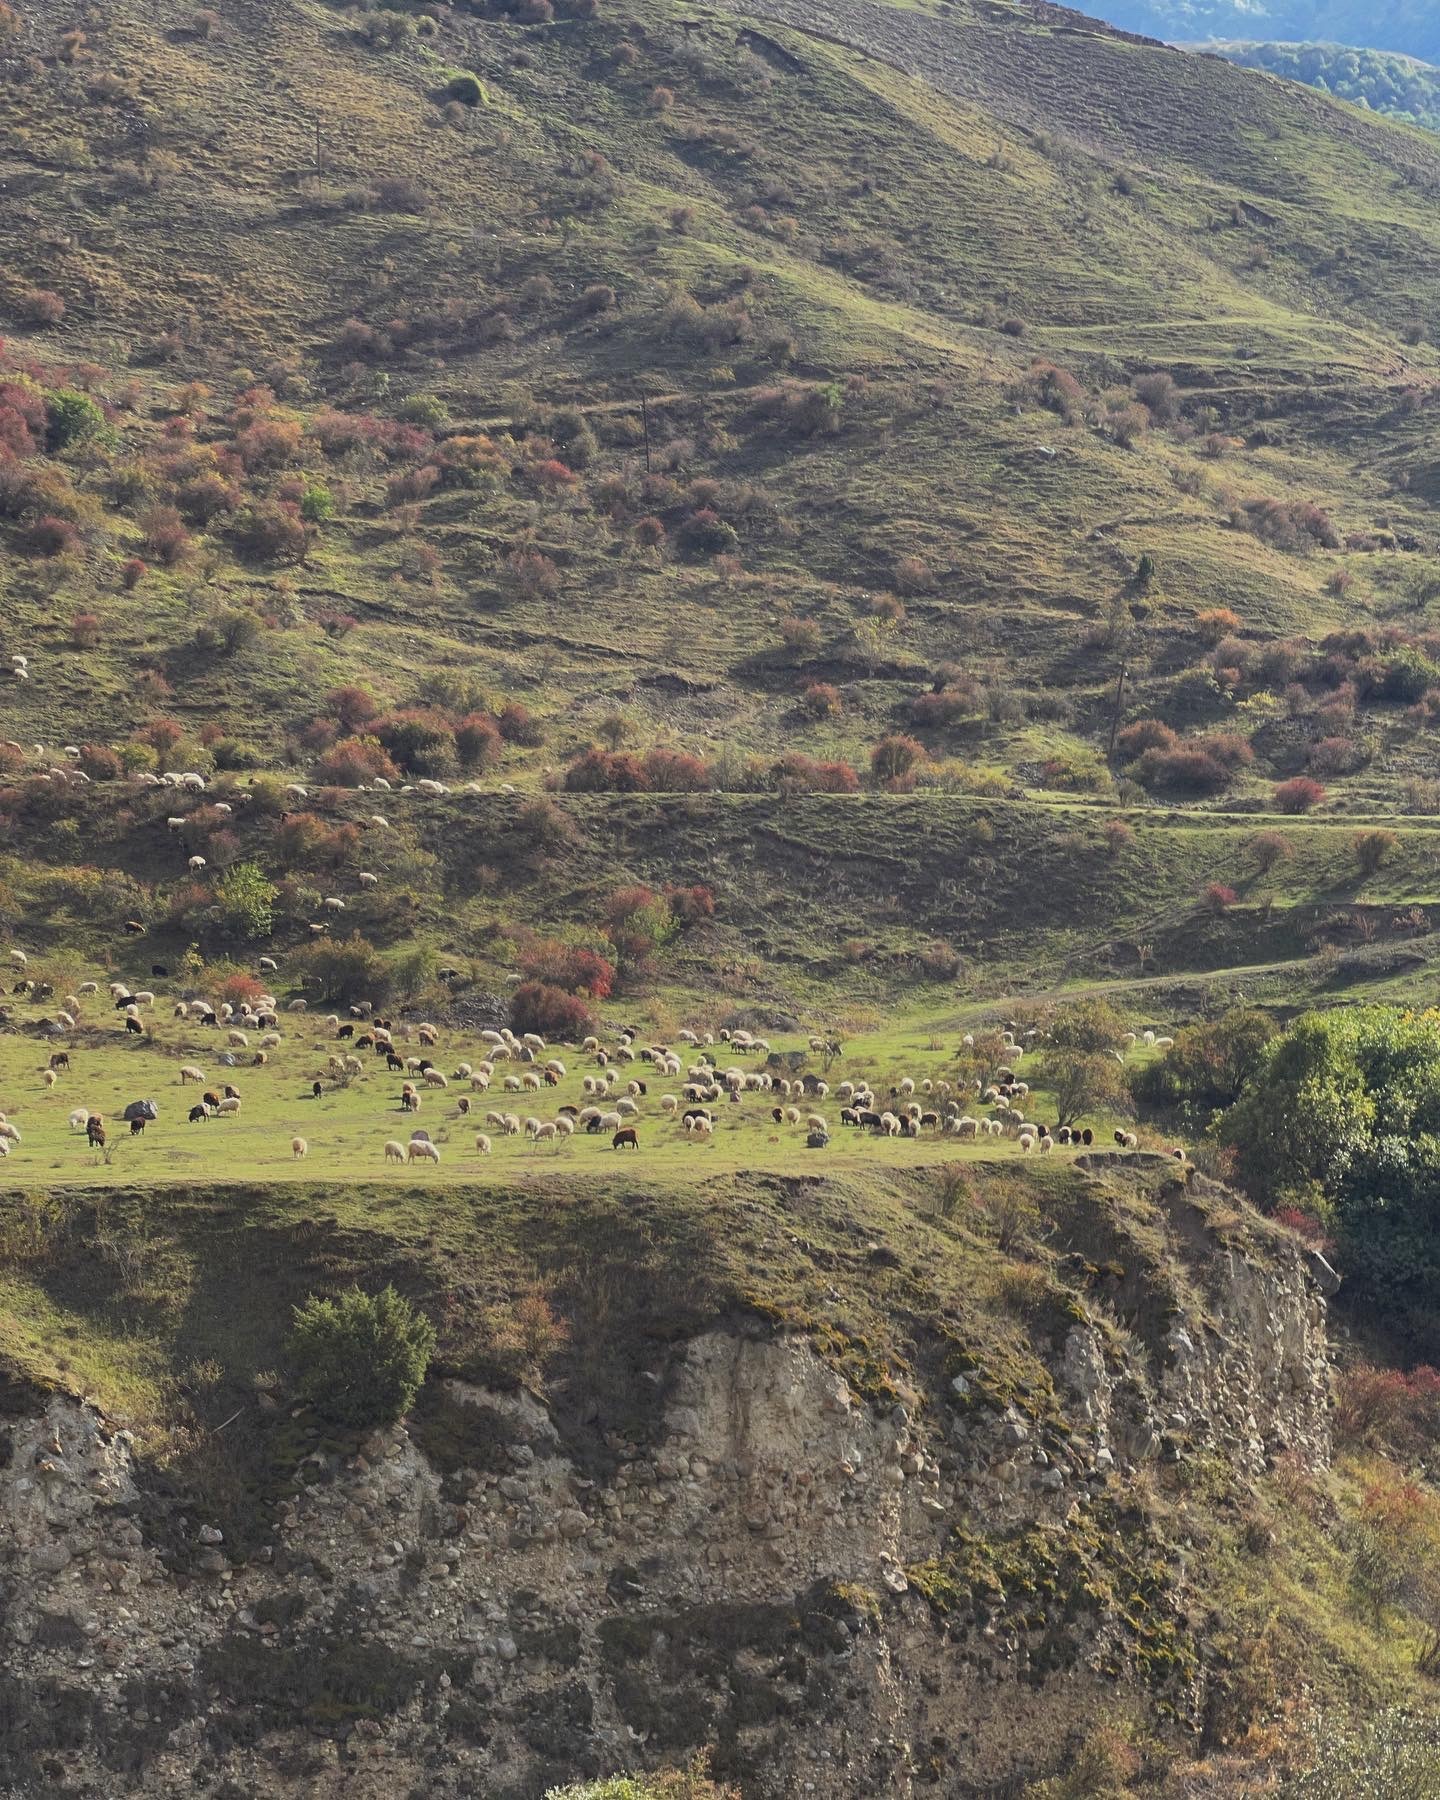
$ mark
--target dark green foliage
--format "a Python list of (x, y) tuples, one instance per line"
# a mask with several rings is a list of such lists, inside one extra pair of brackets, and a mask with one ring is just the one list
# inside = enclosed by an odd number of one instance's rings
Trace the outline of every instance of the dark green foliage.
[(46, 398), (48, 448), (58, 451), (92, 438), (104, 429), (105, 419), (100, 407), (89, 396), (71, 389), (60, 388), (53, 391)]
[[(1392, 51), (1358, 49), (1330, 43), (1267, 43), (1228, 43), (1221, 51), (1229, 60), (1316, 88), (1357, 105), (1432, 129), (1440, 129), (1440, 71)], [(1414, 26), (1418, 36), (1429, 28), (1429, 54), (1440, 55), (1440, 36), (1434, 32), (1432, 18)]]
[(1268, 1047), (1223, 1128), (1237, 1154), (1240, 1172), (1251, 1193), (1267, 1203), (1322, 1207), (1332, 1220), (1347, 1281), (1423, 1344), (1435, 1337), (1434, 1309), (1440, 1294), (1440, 1017), (1386, 1006), (1304, 1015)]
[(339, 1424), (365, 1429), (392, 1423), (407, 1410), (420, 1386), (437, 1337), (433, 1325), (389, 1285), (374, 1297), (355, 1287), (333, 1299), (313, 1297), (295, 1310), (295, 1325), (287, 1348), (297, 1371), (297, 1389), (316, 1409)]
[(1152, 1105), (1189, 1109), (1197, 1118), (1234, 1103), (1278, 1029), (1267, 1013), (1237, 1008), (1219, 1017), (1180, 1030), (1169, 1053), (1138, 1070), (1131, 1076), (1131, 1089), (1136, 1098)]

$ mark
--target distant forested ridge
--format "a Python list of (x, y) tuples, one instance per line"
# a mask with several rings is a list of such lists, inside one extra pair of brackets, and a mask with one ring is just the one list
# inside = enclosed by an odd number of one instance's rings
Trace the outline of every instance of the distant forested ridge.
[(1440, 8), (1431, 0), (1273, 0), (1258, 6), (1254, 0), (1086, 0), (1085, 9), (1119, 27), (1174, 42), (1196, 43), (1211, 40), (1263, 41), (1268, 47), (1345, 45), (1394, 52), (1440, 64)]
[(1225, 43), (1212, 46), (1230, 61), (1309, 85), (1352, 103), (1432, 129), (1440, 129), (1440, 68), (1393, 52), (1354, 49), (1334, 44)]

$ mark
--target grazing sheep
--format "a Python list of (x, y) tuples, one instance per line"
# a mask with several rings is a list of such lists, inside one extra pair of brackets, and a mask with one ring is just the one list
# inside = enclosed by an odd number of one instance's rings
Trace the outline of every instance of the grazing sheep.
[(10, 962), (16, 969), (24, 969), (28, 964), (28, 955), (20, 949), (12, 949), (9, 953)]
[(713, 1122), (709, 1118), (698, 1117), (687, 1121), (686, 1128), (693, 1138), (702, 1140), (711, 1138), (714, 1130)]
[(627, 1146), (638, 1150), (638, 1136), (635, 1127), (625, 1127), (615, 1131), (612, 1140), (612, 1148), (617, 1149)]
[(207, 862), (203, 856), (195, 854), (188, 859), (187, 866), (191, 873), (198, 873), (206, 868)]
[(554, 1121), (557, 1137), (567, 1139), (573, 1135), (575, 1128), (575, 1122), (573, 1118), (563, 1114)]
[(47, 1068), (43, 1073), (42, 1079), (46, 1088), (53, 1088), (58, 1080), (58, 1074), (53, 1068)]
[(73, 1131), (78, 1131), (84, 1128), (89, 1114), (87, 1108), (82, 1107), (72, 1110), (68, 1117), (69, 1128)]
[(475, 1149), (479, 1154), (488, 1156), (491, 1152), (492, 1141), (489, 1135), (482, 1133), (476, 1135), (474, 1141)]
[(227, 1043), (233, 1047), (248, 1047), (249, 1040), (245, 1032), (237, 1028), (232, 1028), (227, 1033)]
[(137, 1018), (130, 1016), (125, 1019), (125, 1026), (127, 1034), (144, 1035), (144, 1027)]
[(636, 1116), (639, 1110), (635, 1101), (628, 1097), (622, 1097), (616, 1101), (615, 1110), (617, 1116), (629, 1118)]
[(448, 1081), (443, 1072), (431, 1066), (423, 1071), (423, 1079), (427, 1086), (438, 1089), (444, 1089), (448, 1087)]
[(967, 1138), (973, 1140), (978, 1137), (980, 1125), (978, 1120), (967, 1115), (961, 1115), (951, 1120), (951, 1128), (954, 1134), (963, 1139)]
[(406, 1148), (407, 1161), (426, 1160), (439, 1164), (441, 1159), (439, 1148), (427, 1139), (411, 1139)]
[(666, 1114), (672, 1115), (678, 1110), (679, 1102), (676, 1096), (671, 1094), (662, 1095), (659, 1103), (661, 1111)]
[(398, 1141), (390, 1140), (385, 1143), (384, 1148), (385, 1160), (389, 1161), (404, 1162), (406, 1154), (405, 1146)]
[(378, 884), (378, 876), (368, 871), (361, 871), (358, 875), (358, 883), (365, 888), (375, 888)]
[(203, 1102), (195, 1105), (190, 1108), (187, 1115), (187, 1120), (191, 1123), (207, 1121), (211, 1115), (211, 1109)]
[(277, 1032), (272, 1031), (267, 1033), (261, 1038), (260, 1042), (262, 1049), (270, 1049), (278, 1047), (282, 1043), (281, 1035)]
[(206, 1079), (204, 1071), (194, 1065), (183, 1065), (179, 1071), (180, 1085), (192, 1082), (203, 1086)]
[(1151, 1029), (1147, 1029), (1142, 1035), (1142, 1041), (1148, 1047), (1153, 1047), (1156, 1042), (1156, 1033)]
[(216, 1110), (219, 1115), (234, 1115), (239, 1113), (242, 1103), (239, 1097), (228, 1096), (220, 1101)]
[(305, 1157), (308, 1152), (308, 1143), (303, 1137), (295, 1136), (291, 1141), (292, 1157), (297, 1160)]

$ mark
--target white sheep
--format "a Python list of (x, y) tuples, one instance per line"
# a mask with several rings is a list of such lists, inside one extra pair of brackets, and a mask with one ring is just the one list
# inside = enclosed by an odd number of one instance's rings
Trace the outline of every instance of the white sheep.
[(71, 1131), (84, 1130), (89, 1114), (89, 1110), (83, 1106), (72, 1110), (68, 1117), (68, 1124)]
[(379, 878), (373, 872), (360, 871), (357, 878), (360, 886), (369, 889), (377, 886)]
[(489, 1135), (482, 1133), (476, 1135), (474, 1142), (476, 1151), (483, 1156), (491, 1154), (492, 1141)]
[(232, 1028), (227, 1033), (227, 1043), (232, 1047), (247, 1047), (249, 1040), (247, 1035), (244, 1031), (237, 1028)]
[(303, 1137), (295, 1136), (291, 1141), (292, 1157), (297, 1160), (305, 1157), (308, 1152), (308, 1143)]
[(444, 1089), (448, 1087), (448, 1080), (442, 1071), (432, 1067), (423, 1071), (424, 1082), (430, 1087), (438, 1089)]
[(405, 1146), (396, 1140), (388, 1140), (384, 1146), (384, 1152), (385, 1160), (401, 1162), (405, 1161)]
[(197, 873), (204, 870), (207, 865), (206, 858), (197, 854), (189, 857), (187, 865), (191, 873)]
[(220, 1101), (217, 1110), (221, 1115), (234, 1115), (240, 1112), (242, 1103), (240, 1098), (235, 1096), (227, 1096)]
[(198, 1065), (182, 1065), (179, 1072), (180, 1085), (191, 1083), (204, 1085), (207, 1079), (204, 1071)]
[(424, 1139), (412, 1139), (406, 1147), (407, 1160), (413, 1162), (417, 1160), (428, 1160), (438, 1165), (441, 1160), (439, 1148), (431, 1141)]

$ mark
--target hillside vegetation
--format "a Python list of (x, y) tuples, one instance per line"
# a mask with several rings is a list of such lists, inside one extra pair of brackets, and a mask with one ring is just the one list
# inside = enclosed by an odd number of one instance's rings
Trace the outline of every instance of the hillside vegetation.
[[(1114, 1570), (1091, 1514), (1062, 1553), (1070, 1601), (1125, 1637), (1137, 1723), (1061, 1770), (1090, 1723), (1061, 1709), (1030, 1761), (1040, 1800), (1254, 1792), (1320, 1762), (1307, 1793), (1337, 1800), (1391, 1737), (1425, 1771), (1440, 1586), (1440, 1504), (1422, 1478), (1437, 1435), (1431, 1271), (1432, 1012), (1440, 944), (1440, 460), (1440, 140), (1223, 60), (1164, 49), (1050, 5), (549, 0), (343, 9), (307, 0), (70, 9), (41, 0), (0, 12), (5, 98), (0, 216), (0, 741), (0, 1387), (16, 1412), (61, 1389), (134, 1423), (154, 1506), (216, 1515), (249, 1554), (318, 1451), (319, 1426), (276, 1401), (292, 1305), (393, 1281), (439, 1334), (413, 1431), (441, 1469), (456, 1456), (445, 1380), (544, 1393), (581, 1465), (653, 1450), (656, 1348), (725, 1329), (805, 1340), (876, 1414), (983, 1379), (985, 1409), (1046, 1421), (1048, 1454), (1069, 1455), (1051, 1380), (1074, 1324), (1101, 1322), (1117, 1368), (1167, 1362), (1179, 1300), (1210, 1330), (1216, 1271), (1335, 1256), (1350, 1305), (1337, 1458), (1259, 1460), (1175, 1426), (1169, 1461), (1125, 1470), (1118, 1556), (1165, 1556)], [(941, 1622), (971, 1589), (1026, 1595), (1049, 1538), (1015, 1562), (959, 1529), (914, 1584)], [(1267, 1132), (1266, 1085), (1290, 1080), (1286, 1134)], [(864, 1081), (894, 1126), (840, 1114)], [(1341, 1005), (1367, 1023), (1328, 1034), (1305, 1016)], [(1272, 1224), (1219, 1183), (1244, 1177)]]
[(1440, 128), (1440, 70), (1409, 57), (1381, 51), (1355, 50), (1339, 45), (1238, 42), (1217, 44), (1212, 47), (1232, 62), (1302, 83), (1351, 103), (1431, 129)]

